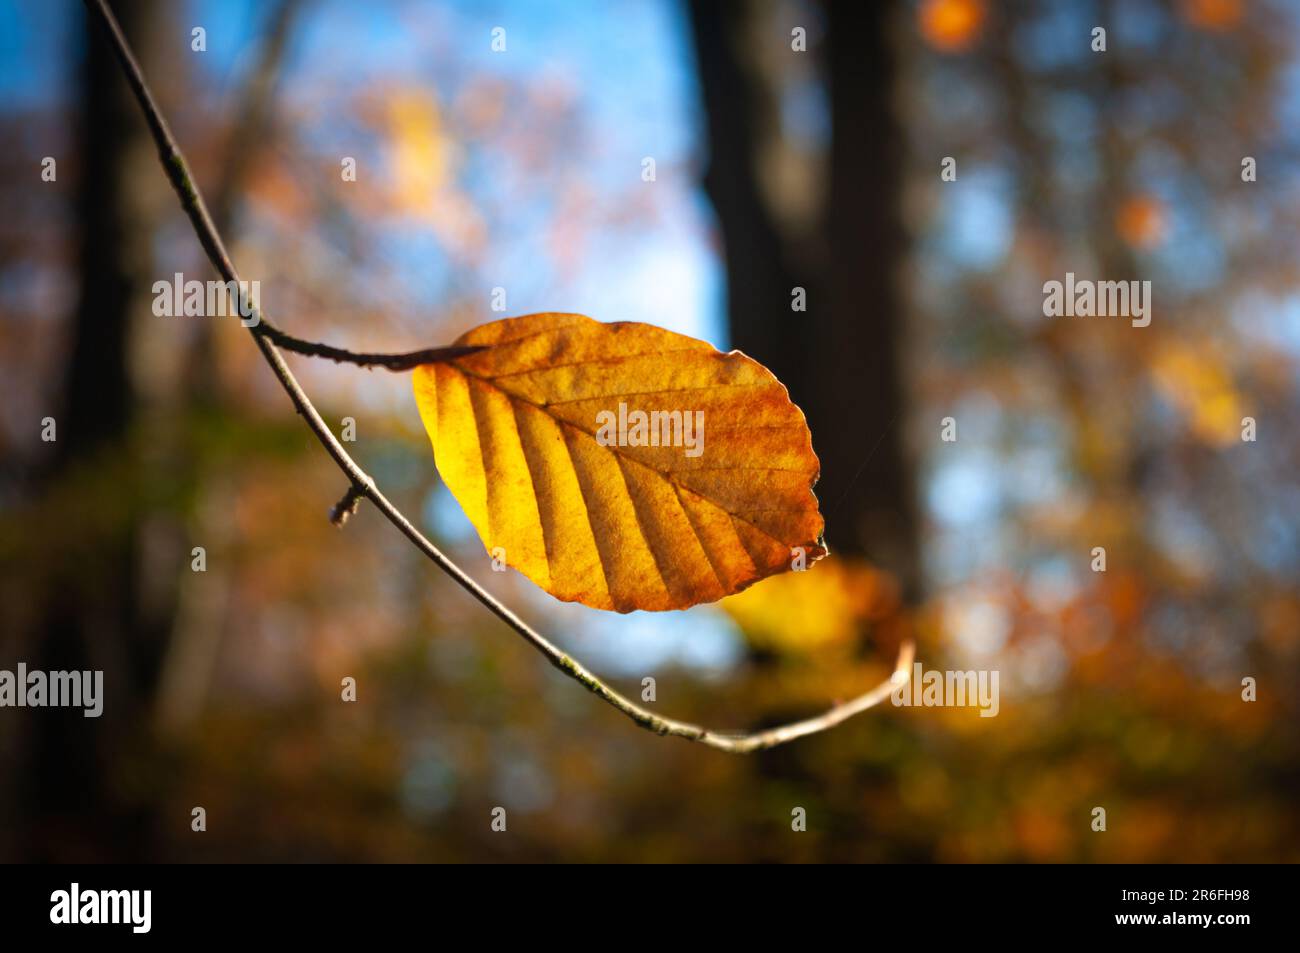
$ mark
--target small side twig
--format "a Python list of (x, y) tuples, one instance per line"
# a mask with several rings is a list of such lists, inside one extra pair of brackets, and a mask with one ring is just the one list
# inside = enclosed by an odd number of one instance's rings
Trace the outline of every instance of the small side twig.
[[(331, 512), (331, 519), (353, 511), (364, 496), (421, 552), (539, 652), (557, 669), (574, 679), (642, 727), (657, 734), (684, 738), (730, 753), (746, 753), (768, 748), (827, 729), (880, 703), (910, 678), (913, 645), (904, 643), (891, 677), (858, 697), (813, 718), (757, 732), (728, 733), (662, 717), (642, 707), (609, 686), (519, 618), (430, 542), (384, 495), (332, 433), (286, 363), (279, 349), (361, 365), (404, 371), (424, 363), (447, 360), (479, 348), (439, 348), (394, 355), (362, 354), (298, 339), (282, 331), (262, 317), (248, 329), (286, 393), (315, 436), (350, 482), (348, 491)], [(206, 254), (224, 281), (239, 284), (239, 277), (178, 146), (160, 112), (140, 68), (106, 0), (85, 0), (88, 10), (104, 23), (130, 86), (146, 118), (167, 177), (172, 184)]]
[(364, 490), (354, 484), (350, 484), (345, 494), (331, 509), (329, 513), (329, 521), (337, 528), (342, 528), (351, 516), (355, 514), (364, 496)]
[(402, 353), (378, 353), (356, 352), (330, 345), (307, 341), (290, 335), (267, 321), (263, 314), (260, 322), (252, 330), (285, 350), (308, 356), (326, 359), (339, 363), (347, 363), (363, 367), (377, 367), (396, 372), (411, 370), (420, 365), (443, 362), (486, 349), (481, 345), (468, 345), (431, 348)]

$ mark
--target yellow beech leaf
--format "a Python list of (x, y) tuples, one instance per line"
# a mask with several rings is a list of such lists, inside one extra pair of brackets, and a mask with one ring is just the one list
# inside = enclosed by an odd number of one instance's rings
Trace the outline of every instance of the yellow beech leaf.
[(899, 586), (893, 577), (862, 560), (831, 557), (823, 562), (815, 573), (795, 572), (724, 600), (720, 605), (741, 627), (752, 644), (761, 648), (789, 652), (815, 652), (831, 645), (851, 645), (868, 624), (886, 619), (901, 609)]
[(601, 323), (579, 314), (543, 313), (496, 321), (473, 329), (454, 342), (484, 349), (414, 370), (414, 393), (442, 478), (466, 512), (489, 551), (559, 599), (617, 611), (679, 609), (732, 594), (803, 559), (808, 565), (827, 553), (821, 542), (823, 523), (812, 489), (820, 471), (803, 415), (771, 372), (740, 352), (721, 353), (705, 342), (641, 323)]

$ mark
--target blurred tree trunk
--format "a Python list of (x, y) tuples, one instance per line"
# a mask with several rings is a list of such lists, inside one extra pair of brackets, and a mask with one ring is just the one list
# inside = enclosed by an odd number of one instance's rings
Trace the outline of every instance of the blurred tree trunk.
[[(790, 50), (790, 24), (769, 15), (780, 8), (761, 2), (718, 3), (694, 0), (691, 8), (711, 154), (704, 184), (716, 208), (724, 241), (732, 344), (772, 368), (807, 416), (822, 469), (817, 491), (827, 523), (826, 536), (832, 552), (862, 554), (899, 576), (909, 597), (919, 589), (918, 525), (913, 474), (904, 446), (905, 400), (902, 366), (902, 298), (898, 286), (906, 241), (900, 214), (902, 136), (891, 107), (896, 59), (890, 35), (896, 3), (832, 0), (826, 6), (823, 64), (830, 104), (829, 184), (820, 218), (811, 233), (790, 232), (770, 210), (758, 171), (765, 136), (780, 125), (778, 96), (748, 50), (767, 50), (773, 34), (781, 38), (785, 56), (815, 56)], [(793, 288), (806, 289), (807, 312), (792, 311)]]
[[(139, 708), (155, 678), (166, 632), (166, 611), (146, 611), (140, 600), (140, 547), (133, 433), (138, 404), (132, 382), (130, 316), (149, 288), (151, 224), (141, 220), (137, 185), (138, 157), (152, 155), (146, 130), (101, 27), (87, 16), (84, 23), (78, 148), (82, 163), (77, 204), (81, 226), (79, 299), (70, 330), (70, 348), (49, 485), (58, 519), (43, 544), (53, 552), (37, 590), (29, 594), (40, 606), (25, 658), (30, 668), (52, 671), (103, 670), (103, 712), (99, 718), (85, 718), (82, 709), (54, 708), (27, 710), (21, 743), (18, 799), (21, 857), (34, 861), (147, 859), (147, 813), (115, 784), (139, 739)], [(115, 13), (139, 52), (156, 18), (153, 0), (115, 4)]]
[[(239, 198), (254, 162), (265, 154), (271, 126), (276, 87), (280, 78), (285, 51), (295, 23), (304, 6), (299, 0), (274, 0), (265, 4), (265, 36), (261, 38), (254, 63), (233, 108), (219, 178), (211, 192), (210, 213), (217, 230), (231, 247), (235, 241)], [(220, 398), (214, 339), (214, 322), (202, 321), (197, 324), (188, 357), (188, 390), (190, 399), (200, 404), (219, 405)]]
[[(260, 11), (266, 21), (253, 64), (231, 111), (222, 160), (209, 205), (214, 224), (229, 248), (235, 249), (239, 238), (239, 200), (255, 163), (273, 151), (275, 91), (281, 75), (285, 52), (295, 25), (305, 6), (300, 0), (275, 0)], [(206, 701), (221, 642), (225, 607), (230, 599), (232, 580), (230, 572), (214, 561), (203, 575), (181, 579), (174, 630), (160, 673), (154, 720), (158, 733), (168, 744), (178, 739), (200, 713)], [(201, 321), (196, 324), (186, 354), (183, 388), (185, 401), (192, 410), (225, 414), (225, 398), (217, 358), (217, 322)], [(193, 537), (218, 548), (229, 541), (231, 530), (226, 515), (235, 506), (235, 490), (228, 478), (213, 479), (191, 463), (185, 470), (195, 499), (203, 503), (189, 519)]]
[(804, 314), (791, 313), (791, 288), (800, 284), (789, 246), (764, 197), (758, 170), (759, 151), (778, 107), (762, 78), (743, 57), (743, 50), (759, 10), (750, 2), (722, 3), (694, 0), (691, 5), (699, 73), (706, 114), (709, 154), (703, 182), (720, 220), (727, 280), (728, 314), (732, 345), (766, 364), (789, 388), (794, 399), (807, 411), (810, 392), (805, 368), (810, 364), (812, 351)]

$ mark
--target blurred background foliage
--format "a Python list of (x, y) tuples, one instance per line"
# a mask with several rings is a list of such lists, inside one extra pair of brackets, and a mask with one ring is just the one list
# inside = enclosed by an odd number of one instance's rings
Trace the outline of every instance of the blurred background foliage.
[[(642, 733), (560, 676), (365, 508), (340, 533), (324, 517), (344, 487), (234, 320), (154, 317), (154, 280), (211, 276), (104, 44), (73, 1), (0, 0), (0, 561), (0, 666), (105, 669), (106, 713), (0, 710), (0, 858), (7, 860), (1300, 861), (1300, 482), (1300, 58), (1297, 10), (1279, 0), (799, 2), (394, 2), (203, 0), (114, 3), (245, 277), (260, 279), (263, 305), (291, 332), (367, 351), (444, 343), (493, 314), (492, 289), (506, 288), (508, 314), (557, 309), (654, 323), (745, 350), (775, 370), (810, 417), (831, 559), (688, 613), (618, 616), (557, 603), (513, 573), (495, 574), (471, 527), (439, 483), (405, 377), (292, 359), (329, 423), (356, 419), (355, 454), (397, 503), (489, 589), (631, 694), (653, 675), (662, 712), (716, 726), (758, 726), (807, 715), (882, 678), (903, 638), (916, 637), (925, 666), (1000, 670), (1001, 713), (887, 706), (828, 733), (745, 759)], [(1042, 317), (1042, 283), (1065, 274), (1154, 282), (1154, 322)], [(508, 808), (508, 834), (489, 830), (496, 805)], [(357, 703), (339, 701), (343, 677), (358, 679)], [(193, 806), (207, 808), (208, 832), (190, 832)], [(1259, 679), (1259, 701), (1240, 700), (1244, 676)], [(58, 419), (58, 441), (40, 441), (42, 417)], [(340, 181), (341, 157), (357, 159), (357, 182)], [(794, 806), (808, 810), (807, 833), (789, 830)], [(1108, 809), (1107, 832), (1090, 830), (1092, 807)], [(940, 181), (942, 157), (957, 158), (957, 181)], [(207, 572), (191, 572), (191, 547), (205, 547)], [(1094, 546), (1107, 548), (1107, 572), (1090, 571)], [(1245, 415), (1259, 421), (1255, 443), (1239, 439)], [(956, 443), (938, 439), (946, 416), (959, 422)], [(1258, 182), (1241, 181), (1242, 157), (1257, 160)], [(57, 181), (41, 182), (43, 157), (57, 158)], [(790, 310), (794, 286), (807, 289), (808, 311)], [(1107, 52), (1090, 50), (1096, 25), (1107, 27)]]

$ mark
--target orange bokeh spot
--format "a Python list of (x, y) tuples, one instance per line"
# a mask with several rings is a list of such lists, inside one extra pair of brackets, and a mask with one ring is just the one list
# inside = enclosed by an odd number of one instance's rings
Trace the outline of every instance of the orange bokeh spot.
[(921, 34), (930, 45), (943, 52), (959, 52), (969, 48), (978, 35), (983, 24), (986, 12), (983, 0), (924, 0), (918, 11), (918, 18)]
[(1131, 246), (1138, 248), (1149, 248), (1157, 245), (1164, 239), (1166, 228), (1166, 217), (1164, 205), (1157, 199), (1151, 196), (1137, 195), (1125, 199), (1116, 213), (1115, 227), (1120, 237)]
[(1244, 10), (1243, 0), (1184, 0), (1182, 7), (1183, 16), (1193, 27), (1213, 31), (1227, 31), (1236, 27), (1240, 21)]

